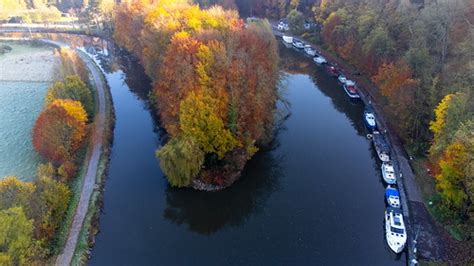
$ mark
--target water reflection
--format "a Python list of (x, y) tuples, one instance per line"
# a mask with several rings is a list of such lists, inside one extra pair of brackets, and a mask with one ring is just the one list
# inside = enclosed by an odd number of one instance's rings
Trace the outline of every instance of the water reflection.
[(145, 73), (143, 67), (139, 64), (138, 60), (131, 56), (127, 53), (123, 51), (116, 49), (114, 51), (118, 61), (120, 67), (125, 73), (125, 81), (132, 92), (146, 104), (150, 107), (149, 100), (149, 94), (151, 90), (151, 86), (152, 82)]
[[(266, 200), (278, 187), (278, 178), (281, 174), (281, 158), (273, 154), (274, 150), (278, 148), (279, 142), (275, 140), (255, 155), (253, 159), (247, 163), (240, 180), (230, 188), (225, 190), (211, 193), (186, 189), (178, 189), (167, 186), (165, 191), (166, 205), (163, 211), (163, 218), (174, 224), (187, 226), (191, 231), (205, 235), (210, 235), (228, 226), (236, 227), (243, 224), (249, 216), (259, 213), (265, 204)], [(113, 53), (120, 68), (124, 73), (124, 80), (131, 92), (141, 100), (152, 116), (155, 131), (159, 137), (160, 145), (166, 140), (166, 133), (161, 126), (155, 109), (148, 99), (151, 88), (151, 81), (144, 73), (143, 69), (135, 59), (129, 55), (114, 48)], [(282, 118), (281, 124), (286, 120)], [(281, 127), (278, 131), (285, 129)]]
[(190, 189), (177, 189), (168, 187), (166, 191), (166, 207), (163, 213), (163, 217), (173, 223), (180, 225), (186, 225), (191, 231), (205, 235), (211, 235), (226, 227), (237, 227), (243, 224), (249, 216), (258, 214), (264, 209), (267, 200), (272, 193), (279, 189), (279, 183), (278, 179), (281, 175), (282, 158), (274, 155), (273, 150), (277, 148), (278, 144), (274, 142), (266, 150), (258, 152), (247, 164), (240, 179), (231, 187), (225, 190), (211, 193), (197, 191)]
[(322, 93), (330, 98), (335, 109), (347, 116), (356, 130), (358, 135), (366, 135), (367, 131), (361, 122), (364, 105), (360, 100), (354, 100), (347, 97), (341, 85), (337, 81), (336, 79), (326, 73), (324, 66), (319, 66), (315, 65), (311, 58), (307, 56), (301, 51), (297, 51), (293, 48), (286, 48), (282, 43), (279, 46), (280, 48), (281, 68), (288, 73), (299, 74), (307, 74)]
[[(134, 62), (104, 55), (102, 67), (114, 72), (106, 76), (110, 83), (116, 112), (115, 142), (113, 146), (108, 179), (104, 193), (104, 212), (101, 216), (100, 229), (92, 254), (91, 265), (148, 265), (152, 264), (177, 265), (201, 264), (210, 265), (347, 265), (381, 265), (400, 264), (384, 246), (383, 223), (383, 189), (377, 181), (380, 177), (380, 170), (369, 142), (360, 136), (365, 134), (361, 117), (363, 108), (361, 104), (352, 105), (336, 81), (324, 73), (324, 69), (316, 67), (311, 61), (287, 48), (281, 51), (283, 71), (290, 73), (284, 78), (289, 82), (287, 94), (292, 103), (292, 116), (288, 119), (270, 147), (259, 152), (247, 165), (240, 180), (222, 192), (210, 193), (170, 188), (164, 179), (152, 152), (164, 138), (160, 133), (156, 134), (152, 129), (159, 131), (159, 121), (149, 113), (156, 114), (150, 107), (147, 96), (151, 86)], [(186, 251), (186, 255), (176, 254), (177, 246)], [(95, 40), (86, 41), (97, 49)], [(117, 51), (106, 45), (113, 55)], [(300, 73), (310, 75), (295, 75), (291, 73)]]

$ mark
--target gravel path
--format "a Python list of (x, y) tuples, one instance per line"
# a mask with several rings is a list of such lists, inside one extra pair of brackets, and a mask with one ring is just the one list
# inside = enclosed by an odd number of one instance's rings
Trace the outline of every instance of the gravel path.
[(56, 265), (70, 265), (77, 243), (80, 232), (82, 228), (85, 217), (87, 213), (91, 196), (96, 184), (96, 175), (102, 151), (103, 140), (105, 124), (105, 96), (104, 92), (105, 86), (101, 78), (101, 74), (93, 61), (86, 55), (81, 52), (77, 51), (86, 64), (90, 71), (98, 93), (98, 99), (99, 109), (94, 122), (94, 141), (91, 155), (90, 155), (86, 174), (84, 180), (79, 202), (69, 232), (66, 244), (61, 254), (57, 258)]

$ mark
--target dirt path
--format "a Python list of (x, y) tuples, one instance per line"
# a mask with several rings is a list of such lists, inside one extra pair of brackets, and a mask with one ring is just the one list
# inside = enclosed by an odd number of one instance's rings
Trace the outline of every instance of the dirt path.
[(90, 71), (98, 93), (98, 102), (99, 108), (94, 123), (93, 139), (95, 140), (92, 147), (92, 151), (89, 158), (87, 171), (84, 180), (79, 202), (71, 225), (66, 243), (63, 250), (56, 260), (56, 265), (70, 265), (77, 243), (80, 232), (82, 228), (85, 217), (87, 213), (91, 196), (96, 184), (96, 175), (102, 151), (103, 140), (105, 124), (105, 104), (106, 104), (104, 91), (105, 87), (101, 78), (101, 74), (93, 61), (86, 55), (81, 52), (77, 51), (80, 56), (84, 61)]

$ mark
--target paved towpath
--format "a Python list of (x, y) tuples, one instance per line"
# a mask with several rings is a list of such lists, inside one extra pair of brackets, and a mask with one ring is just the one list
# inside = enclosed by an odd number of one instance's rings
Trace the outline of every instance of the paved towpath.
[(95, 118), (92, 140), (94, 141), (92, 144), (92, 151), (89, 158), (87, 170), (82, 188), (79, 202), (71, 225), (66, 243), (63, 250), (56, 260), (56, 265), (70, 265), (75, 251), (79, 236), (81, 230), (87, 213), (91, 196), (96, 184), (96, 175), (98, 168), (99, 162), (102, 152), (103, 139), (105, 126), (105, 92), (104, 94), (105, 86), (101, 78), (101, 74), (92, 59), (82, 52), (80, 51), (76, 51), (85, 63), (90, 72), (97, 91), (97, 96), (99, 108)]

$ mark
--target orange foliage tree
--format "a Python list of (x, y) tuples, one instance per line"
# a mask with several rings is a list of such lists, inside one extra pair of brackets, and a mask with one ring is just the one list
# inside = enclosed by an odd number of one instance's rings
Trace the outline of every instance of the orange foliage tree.
[[(178, 186), (189, 185), (196, 173), (194, 166), (192, 171), (171, 173), (173, 166), (188, 162), (201, 162), (202, 157), (196, 158), (183, 152), (194, 151), (198, 148), (207, 156), (215, 159), (206, 161), (224, 160), (228, 164), (237, 159), (231, 156), (249, 159), (257, 149), (256, 145), (267, 142), (270, 138), (273, 125), (273, 112), (277, 98), (276, 86), (278, 79), (278, 61), (277, 46), (268, 22), (262, 21), (245, 27), (235, 11), (224, 10), (219, 7), (202, 10), (196, 5), (189, 4), (184, 1), (163, 1), (137, 8), (129, 4), (123, 4), (119, 9), (119, 14), (116, 24), (128, 21), (129, 25), (116, 27), (115, 37), (119, 43), (139, 57), (147, 72), (155, 82), (152, 97), (156, 104), (162, 124), (171, 136), (172, 140), (158, 154), (168, 176), (175, 177), (170, 183)], [(143, 18), (142, 29), (138, 38), (139, 45), (131, 46), (129, 38), (138, 32), (129, 35), (131, 22)], [(185, 145), (191, 138), (193, 145)], [(204, 165), (207, 169), (216, 165)]]
[(33, 128), (33, 145), (37, 152), (46, 159), (57, 165), (61, 164), (71, 159), (73, 154), (80, 146), (86, 134), (86, 127), (85, 122), (70, 114), (64, 107), (59, 104), (53, 104), (44, 110), (39, 116)]
[(373, 81), (377, 84), (383, 96), (385, 96), (388, 102), (388, 105), (384, 106), (392, 121), (396, 121), (399, 134), (406, 139), (415, 139), (419, 136), (420, 120), (415, 114), (419, 114), (419, 104), (416, 100), (416, 96), (419, 84), (417, 80), (413, 79), (410, 67), (403, 61), (399, 61), (396, 63), (391, 62), (382, 64), (379, 69), (377, 75), (373, 76)]

